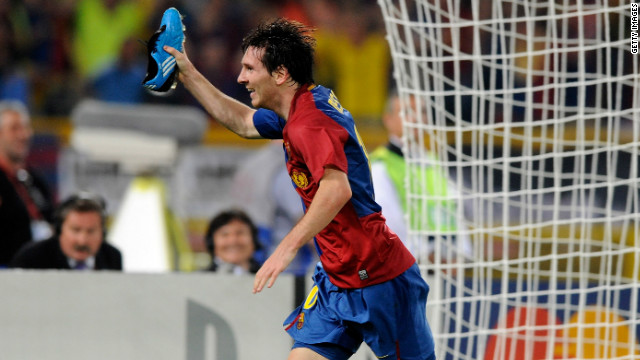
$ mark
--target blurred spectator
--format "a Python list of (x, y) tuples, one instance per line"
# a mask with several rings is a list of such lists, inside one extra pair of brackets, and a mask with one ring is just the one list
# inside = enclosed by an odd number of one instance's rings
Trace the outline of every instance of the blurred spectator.
[[(236, 1), (218, 0), (205, 2), (195, 17), (192, 27), (192, 38), (187, 41), (187, 46), (191, 45), (187, 51), (192, 57), (195, 64), (199, 67), (206, 78), (230, 96), (246, 104), (250, 102), (249, 94), (243, 86), (237, 83), (237, 75), (240, 68), (242, 53), (238, 45), (241, 41), (242, 36), (248, 29), (246, 12), (251, 8), (262, 9), (259, 3), (255, 2), (250, 6)], [(189, 95), (188, 97), (194, 105), (201, 106)], [(264, 12), (260, 16), (265, 16)]]
[(193, 34), (189, 42), (193, 41), (199, 43), (211, 37), (219, 37), (225, 39), (228, 45), (232, 40), (241, 36), (241, 32), (239, 28), (243, 26), (243, 21), (241, 15), (244, 11), (240, 4), (226, 0), (218, 0), (216, 1), (208, 1), (201, 6), (194, 17), (191, 27), (186, 30)]
[[(238, 72), (241, 36), (259, 20), (279, 14), (317, 27), (316, 80), (333, 89), (358, 122), (378, 121), (382, 113), (390, 75), (390, 57), (382, 26), (380, 10), (374, 0), (358, 0), (346, 2), (337, 0), (270, 0), (242, 1), (220, 0), (55, 0), (0, 0), (0, 45), (4, 50), (0, 56), (0, 99), (16, 99), (28, 104), (35, 114), (67, 116), (82, 95), (87, 81), (91, 82), (109, 66), (112, 71), (124, 42), (131, 37), (146, 40), (157, 28), (163, 12), (170, 6), (177, 7), (184, 16), (190, 56), (203, 69), (204, 60), (216, 52), (207, 78), (222, 88), (235, 86), (233, 77)], [(594, 24), (597, 16), (576, 14), (565, 19), (569, 38), (573, 39), (578, 32), (578, 24), (585, 24), (583, 37), (589, 44), (602, 40), (604, 30), (619, 31), (616, 20), (599, 32)], [(612, 97), (595, 98), (597, 84), (587, 86), (585, 103), (590, 106), (607, 106), (608, 98), (621, 99), (627, 109), (633, 101), (633, 87), (622, 85), (621, 90), (612, 89)], [(535, 28), (523, 32), (521, 23), (516, 29), (521, 35), (514, 45), (519, 49), (541, 46), (546, 23), (537, 23)], [(498, 51), (487, 32), (480, 31), (480, 44), (469, 41), (459, 42), (461, 51), (470, 55), (475, 47), (484, 53)], [(616, 67), (624, 66), (627, 74), (633, 72), (632, 54), (613, 52), (606, 72), (610, 74), (617, 73)], [(459, 72), (461, 82), (467, 82), (476, 77), (464, 75), (473, 73), (473, 60), (462, 60), (456, 65), (452, 63), (444, 64), (443, 73)], [(576, 73), (576, 52), (568, 48), (566, 59), (547, 65), (552, 69), (564, 69), (570, 74)], [(195, 105), (194, 100), (179, 88), (162, 103)], [(586, 71), (598, 73), (595, 49), (584, 53)], [(553, 97), (553, 91), (537, 91), (533, 92), (534, 104), (543, 104)], [(489, 18), (491, 14), (490, 2), (480, 2), (479, 19)], [(567, 106), (574, 107), (579, 96), (571, 96), (576, 90), (576, 86), (568, 86)], [(439, 32), (444, 43), (451, 44), (452, 33), (444, 26)], [(531, 78), (535, 87), (550, 82), (537, 72)], [(247, 103), (248, 94), (240, 90), (227, 92), (233, 97)], [(460, 8), (460, 18), (470, 20), (473, 14), (469, 5)], [(470, 25), (460, 28), (459, 38), (466, 39), (475, 30)], [(536, 55), (531, 58), (533, 70), (540, 70), (544, 56)], [(534, 109), (534, 118), (549, 118), (549, 111)], [(471, 106), (461, 106), (461, 118), (469, 119)], [(515, 106), (514, 121), (523, 120), (522, 108)], [(516, 86), (520, 84), (525, 71), (515, 73)], [(516, 64), (526, 60), (524, 56), (514, 64), (521, 68), (528, 68), (528, 63)], [(157, 102), (157, 97), (145, 96), (142, 101)], [(448, 19), (442, 15), (435, 19), (445, 25)], [(492, 69), (484, 67), (484, 77), (493, 74)], [(503, 82), (497, 72), (496, 87)], [(501, 117), (502, 106), (498, 106), (496, 116)], [(575, 77), (569, 76), (567, 82), (576, 82)], [(462, 96), (463, 105), (468, 102), (468, 97)], [(534, 39), (530, 45), (526, 39)]]
[(29, 151), (30, 140), (33, 134), (29, 114), (25, 106), (19, 102), (0, 102), (0, 266), (5, 266), (18, 249), (23, 245), (33, 240), (42, 240), (51, 235), (49, 222), (52, 218), (53, 202), (50, 191), (41, 176), (32, 169), (26, 166), (25, 162)]
[(257, 229), (247, 214), (241, 211), (235, 210), (222, 211), (211, 220), (205, 235), (205, 243), (208, 251), (213, 260), (207, 270), (222, 273), (229, 273), (237, 275), (251, 273), (255, 274), (259, 269), (261, 265), (255, 258), (256, 252), (261, 250), (261, 246), (258, 241), (257, 234)]
[[(40, 40), (33, 43), (29, 55), (32, 61), (31, 74), (32, 89), (31, 100), (34, 109), (39, 113), (55, 116), (67, 116), (81, 95), (81, 80), (74, 71), (72, 63), (72, 55), (73, 21), (77, 0), (60, 0), (53, 2), (45, 0), (29, 0), (27, 10), (30, 14), (30, 27), (37, 33)], [(45, 17), (48, 21), (42, 21)], [(42, 26), (43, 22), (47, 26)]]
[[(64, 0), (53, 2), (45, 0), (24, 0), (19, 8), (14, 6), (14, 19), (19, 27), (18, 41), (20, 42), (24, 52), (34, 66), (36, 71), (60, 69), (63, 60), (61, 44), (62, 38), (69, 37), (68, 16), (73, 8), (70, 0)], [(61, 20), (68, 23), (61, 23)]]
[(15, 32), (10, 23), (7, 14), (0, 14), (2, 18), (0, 22), (0, 47), (3, 51), (0, 51), (0, 100), (17, 100), (28, 105), (31, 90), (27, 73), (20, 66), (19, 62), (17, 45), (15, 39)]
[(204, 75), (210, 82), (230, 96), (248, 105), (250, 101), (249, 94), (245, 87), (237, 82), (237, 70), (240, 66), (241, 51), (238, 47), (235, 51), (228, 49), (225, 39), (221, 37), (212, 37), (204, 40), (198, 48), (194, 58), (194, 61)]
[[(323, 29), (317, 33), (317, 82), (332, 88), (341, 100), (342, 105), (350, 111), (357, 123), (378, 124), (383, 111), (388, 91), (391, 69), (391, 57), (388, 45), (383, 29), (379, 27), (380, 12), (377, 6), (354, 2), (347, 2), (340, 4), (339, 21), (335, 32)], [(332, 4), (330, 0), (325, 0), (329, 9), (336, 9), (338, 5)]]
[(124, 103), (142, 103), (145, 97), (145, 92), (141, 84), (145, 76), (147, 63), (146, 58), (141, 56), (142, 46), (133, 38), (129, 38), (123, 43), (118, 57), (113, 64), (109, 66), (90, 82), (89, 89), (90, 93), (99, 100)]
[(82, 270), (122, 270), (122, 257), (120, 251), (106, 242), (106, 222), (105, 203), (102, 198), (90, 193), (82, 192), (71, 196), (60, 204), (55, 215), (55, 233), (53, 237), (47, 240), (26, 245), (15, 255), (10, 264), (11, 268), (45, 269)]
[(389, 227), (405, 242), (408, 237), (408, 228), (405, 220), (406, 204), (406, 191), (404, 183), (406, 166), (402, 150), (403, 144), (402, 140), (403, 128), (400, 99), (396, 94), (388, 99), (387, 108), (382, 119), (388, 135), (388, 143), (374, 150), (370, 156), (372, 163), (371, 168), (376, 202), (381, 206)]
[[(404, 158), (403, 149), (403, 110), (402, 99), (394, 92), (389, 98), (383, 119), (383, 123), (389, 134), (388, 145), (379, 147), (371, 153), (371, 168), (376, 202), (381, 206), (388, 225), (414, 254), (418, 259), (422, 256), (432, 256), (435, 241), (440, 242), (444, 261), (451, 262), (462, 254), (469, 255), (471, 250), (469, 238), (455, 234), (460, 228), (457, 218), (456, 203), (453, 199), (454, 190), (446, 176), (435, 160), (435, 154), (425, 153), (430, 164), (422, 168), (412, 169), (410, 174)], [(410, 205), (407, 200), (405, 178), (422, 180), (423, 193), (420, 201), (415, 201)], [(405, 117), (409, 123), (420, 119), (418, 105), (413, 97), (404, 105)], [(430, 235), (428, 239), (421, 237), (413, 239), (409, 234), (409, 229), (438, 234), (443, 234), (438, 237)], [(455, 249), (448, 244), (457, 243)], [(456, 243), (456, 237), (462, 239)], [(408, 137), (416, 134), (407, 134)]]
[(273, 7), (279, 8), (279, 16), (300, 22), (307, 25), (312, 24), (307, 14), (306, 3), (315, 0), (267, 0), (267, 3), (271, 3)]
[[(132, 84), (138, 68), (123, 60), (130, 48), (128, 44), (131, 38), (146, 40), (156, 31), (163, 12), (169, 7), (176, 7), (183, 14), (188, 42), (187, 50), (212, 82), (240, 101), (249, 103), (248, 93), (235, 82), (241, 55), (239, 47), (242, 35), (258, 21), (279, 15), (295, 19), (318, 27), (318, 78), (333, 88), (358, 119), (379, 118), (382, 101), (377, 100), (388, 75), (388, 59), (382, 62), (378, 39), (383, 40), (386, 55), (386, 41), (380, 36), (379, 11), (372, 1), (362, 0), (347, 4), (334, 0), (263, 0), (254, 2), (223, 0), (208, 1), (160, 0), (60, 0), (53, 2), (44, 0), (0, 1), (0, 43), (6, 51), (0, 55), (0, 98), (17, 99), (32, 106), (35, 113), (52, 116), (68, 116), (79, 99), (84, 95), (130, 102), (159, 102), (158, 98), (144, 94), (140, 101), (137, 84)], [(368, 73), (358, 82), (358, 90), (371, 93), (357, 98), (368, 98), (366, 102), (351, 103), (352, 79), (359, 77), (353, 71)], [(195, 105), (194, 100), (178, 87), (163, 103)], [(118, 87), (114, 91), (114, 79), (127, 79), (133, 81)], [(95, 86), (99, 80), (103, 83), (98, 90)], [(363, 78), (369, 83), (362, 84)]]
[(129, 37), (147, 38), (152, 34), (145, 34), (147, 21), (152, 3), (148, 0), (79, 0), (76, 10), (73, 49), (73, 57), (76, 69), (82, 77), (94, 76), (104, 70), (107, 65), (114, 62), (124, 43)]
[(308, 12), (311, 25), (315, 27), (316, 48), (315, 53), (315, 62), (314, 74), (316, 82), (319, 82), (330, 88), (335, 89), (337, 77), (335, 74), (335, 65), (333, 59), (334, 53), (332, 47), (332, 43), (337, 36), (340, 21), (339, 17), (340, 11), (340, 3), (336, 0), (319, 0), (311, 2), (307, 6)]

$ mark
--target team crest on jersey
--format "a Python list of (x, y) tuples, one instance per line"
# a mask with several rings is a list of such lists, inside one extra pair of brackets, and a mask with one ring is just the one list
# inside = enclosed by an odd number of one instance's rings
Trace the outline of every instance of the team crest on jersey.
[(304, 321), (305, 315), (304, 313), (300, 313), (298, 319), (296, 327), (299, 330), (301, 330), (304, 325)]
[(291, 178), (298, 188), (305, 189), (308, 187), (309, 183), (307, 176), (304, 173), (297, 170), (294, 170), (291, 175)]

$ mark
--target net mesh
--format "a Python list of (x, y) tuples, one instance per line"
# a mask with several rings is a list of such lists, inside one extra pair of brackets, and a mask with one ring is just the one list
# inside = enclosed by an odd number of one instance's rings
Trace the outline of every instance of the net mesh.
[[(439, 359), (640, 359), (640, 269), (639, 208), (640, 82), (637, 49), (637, 4), (618, 1), (587, 0), (543, 1), (380, 0), (394, 64), (394, 76), (404, 109), (404, 152), (408, 170), (406, 181), (410, 229), (407, 241), (425, 273), (430, 273), (431, 292), (428, 307)], [(435, 167), (449, 178), (448, 191), (435, 195), (424, 190), (430, 186), (424, 168)], [(456, 227), (433, 227), (428, 222), (445, 222), (455, 220)]]

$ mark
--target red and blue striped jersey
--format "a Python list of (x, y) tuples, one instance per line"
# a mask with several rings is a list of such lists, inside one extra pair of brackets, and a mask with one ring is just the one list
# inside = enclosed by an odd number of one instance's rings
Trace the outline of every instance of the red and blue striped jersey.
[(287, 122), (271, 110), (261, 109), (254, 114), (254, 125), (263, 138), (282, 139), (288, 171), (294, 185), (306, 209), (311, 204), (326, 167), (333, 167), (346, 173), (351, 187), (352, 197), (331, 222), (314, 239), (323, 267), (335, 285), (342, 288), (360, 288), (384, 282), (401, 274), (415, 263), (415, 259), (406, 248), (396, 234), (390, 230), (386, 224), (379, 205), (375, 202), (369, 162), (365, 148), (358, 134), (351, 114), (341, 106), (333, 92), (323, 86), (302, 86), (293, 99)]

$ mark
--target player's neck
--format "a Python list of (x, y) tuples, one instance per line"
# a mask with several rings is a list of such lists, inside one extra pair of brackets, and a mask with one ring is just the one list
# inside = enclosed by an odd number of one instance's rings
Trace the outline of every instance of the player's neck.
[(293, 102), (299, 89), (301, 85), (297, 83), (293, 83), (295, 84), (290, 84), (284, 85), (282, 93), (281, 101), (279, 109), (274, 110), (278, 115), (287, 121), (290, 115), (291, 109), (293, 105)]

